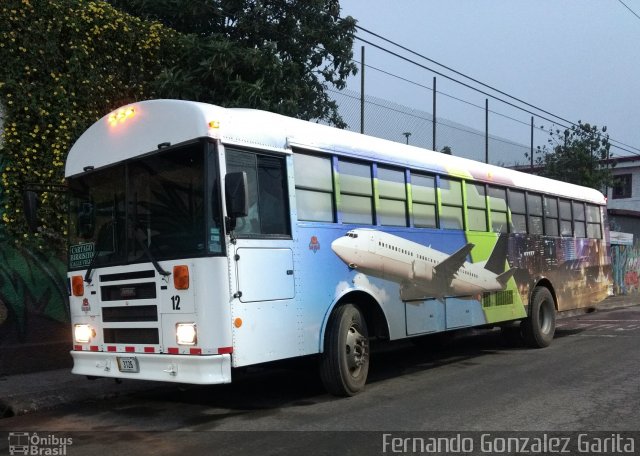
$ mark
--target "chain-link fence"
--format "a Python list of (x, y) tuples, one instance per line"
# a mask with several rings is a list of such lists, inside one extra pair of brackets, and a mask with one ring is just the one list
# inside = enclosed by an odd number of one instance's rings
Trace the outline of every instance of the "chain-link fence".
[[(505, 165), (528, 164), (531, 146), (489, 134), (487, 139), (486, 132), (446, 119), (436, 117), (435, 128), (435, 149), (433, 139), (434, 124), (432, 113), (406, 106), (374, 96), (365, 96), (364, 110), (365, 134), (398, 142), (403, 142), (423, 148), (441, 151), (447, 147), (456, 155), (484, 162), (488, 141), (489, 163)], [(359, 93), (348, 89), (340, 91), (330, 90), (331, 97), (338, 103), (340, 114), (348, 125), (349, 130), (359, 132), (361, 127), (361, 101)], [(531, 135), (531, 126), (515, 119), (516, 127), (523, 138), (529, 139)], [(490, 115), (496, 115), (496, 113), (489, 111)], [(539, 131), (541, 127), (533, 127)]]

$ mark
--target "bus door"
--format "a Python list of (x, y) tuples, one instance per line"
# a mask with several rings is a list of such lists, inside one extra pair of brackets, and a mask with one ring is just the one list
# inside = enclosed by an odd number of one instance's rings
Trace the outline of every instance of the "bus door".
[[(230, 267), (235, 273), (232, 283), (233, 292), (232, 311), (235, 321), (242, 321), (251, 326), (251, 330), (244, 327), (234, 327), (234, 364), (241, 365), (265, 361), (296, 355), (291, 352), (291, 339), (282, 335), (283, 331), (297, 331), (298, 323), (292, 302), (295, 295), (295, 275), (292, 237), (287, 186), (286, 157), (226, 147), (225, 152), (227, 173), (246, 172), (248, 192), (248, 214), (244, 217), (238, 217), (230, 234), (229, 255)], [(291, 325), (283, 327), (292, 318)]]

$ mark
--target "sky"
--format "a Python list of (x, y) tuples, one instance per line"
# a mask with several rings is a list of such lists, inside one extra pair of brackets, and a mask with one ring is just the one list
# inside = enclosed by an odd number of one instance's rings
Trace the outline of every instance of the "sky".
[[(640, 19), (616, 0), (341, 0), (342, 16), (352, 15), (358, 21), (358, 25), (478, 80), (573, 122), (581, 121), (607, 127), (611, 138), (637, 148), (634, 152), (640, 154)], [(367, 67), (365, 74), (366, 94), (431, 113), (431, 92)], [(354, 58), (360, 61), (361, 45), (365, 46), (365, 63), (414, 82), (431, 87), (434, 74), (356, 40), (354, 47)], [(518, 111), (490, 98), (489, 109), (514, 118), (521, 122), (490, 114), (490, 133), (528, 146), (530, 140), (530, 114)], [(437, 116), (484, 131), (484, 111), (446, 96), (438, 95)], [(439, 91), (482, 107), (486, 97), (439, 77), (436, 85)], [(359, 30), (359, 36), (436, 69), (440, 68)], [(627, 6), (640, 15), (640, 0), (623, 0)], [(348, 89), (360, 91), (360, 75), (349, 80)], [(536, 129), (535, 144), (542, 145), (546, 140), (546, 134)], [(534, 123), (548, 128), (552, 123), (537, 118)], [(612, 149), (616, 156), (629, 155), (626, 151)], [(446, 74), (462, 79), (443, 69)]]

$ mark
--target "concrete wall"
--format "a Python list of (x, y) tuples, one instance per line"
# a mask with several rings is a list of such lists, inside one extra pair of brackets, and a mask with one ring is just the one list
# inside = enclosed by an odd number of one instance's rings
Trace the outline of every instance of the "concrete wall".
[(17, 248), (11, 240), (0, 238), (0, 376), (42, 370), (52, 369), (70, 366), (71, 333), (68, 306), (68, 296), (64, 261), (38, 254), (23, 248)]
[(633, 245), (611, 245), (611, 251), (612, 267), (614, 286), (614, 295), (640, 296), (640, 243), (637, 242)]

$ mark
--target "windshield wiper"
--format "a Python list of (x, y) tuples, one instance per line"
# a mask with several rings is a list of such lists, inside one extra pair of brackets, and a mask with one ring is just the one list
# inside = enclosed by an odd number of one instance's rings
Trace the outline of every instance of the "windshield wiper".
[(91, 276), (93, 271), (96, 260), (98, 256), (101, 251), (100, 250), (96, 250), (89, 264), (86, 272), (84, 277), (84, 281), (88, 284), (91, 284), (92, 280)]
[(135, 219), (134, 224), (134, 231), (133, 235), (134, 239), (138, 242), (158, 273), (163, 276), (168, 276), (172, 273), (165, 271), (154, 257), (146, 243), (139, 239), (136, 234), (139, 230), (144, 233), (143, 227)]

